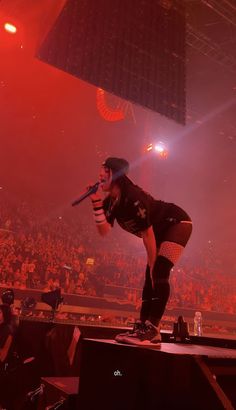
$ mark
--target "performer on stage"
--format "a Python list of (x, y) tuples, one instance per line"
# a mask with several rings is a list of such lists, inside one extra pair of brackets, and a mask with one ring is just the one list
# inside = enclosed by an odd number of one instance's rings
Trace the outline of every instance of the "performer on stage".
[(116, 340), (122, 343), (140, 344), (161, 343), (160, 330), (160, 322), (165, 310), (170, 292), (169, 276), (172, 268), (179, 258), (190, 237), (192, 230), (192, 221), (186, 212), (174, 204), (155, 199), (132, 182), (127, 176), (130, 164), (123, 158), (108, 157), (102, 164), (99, 177), (102, 191), (107, 194), (103, 201), (98, 191), (90, 196), (92, 203), (95, 221), (99, 234), (103, 236), (108, 233), (116, 220), (123, 229), (142, 238), (147, 254), (146, 276), (142, 296), (142, 302), (139, 320), (134, 325), (132, 331), (117, 335)]

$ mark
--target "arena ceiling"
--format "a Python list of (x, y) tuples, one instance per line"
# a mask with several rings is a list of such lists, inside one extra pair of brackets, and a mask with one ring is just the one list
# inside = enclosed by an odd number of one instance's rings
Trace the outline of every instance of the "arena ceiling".
[[(125, 116), (120, 115), (118, 121), (107, 121), (109, 115), (103, 106), (102, 116), (97, 106), (97, 91), (95, 87), (41, 62), (35, 58), (36, 51), (65, 4), (65, 0), (0, 0), (0, 55), (1, 149), (0, 153), (1, 169), (1, 185), (7, 188), (15, 198), (32, 197), (61, 207), (67, 206), (89, 181), (96, 179), (99, 164), (106, 155), (117, 155), (125, 157), (136, 164), (131, 173), (132, 177), (158, 197), (184, 205), (193, 217), (196, 224), (195, 236), (199, 241), (211, 239), (221, 231), (226, 241), (231, 241), (234, 235), (232, 221), (236, 216), (234, 204), (236, 193), (236, 118), (235, 114), (236, 86), (236, 0), (186, 0), (187, 18), (187, 123), (185, 127), (176, 124), (160, 115), (133, 105), (127, 109)], [(170, 155), (164, 163), (143, 160), (143, 147), (154, 138), (163, 139), (169, 144)], [(19, 29), (15, 38), (3, 32), (2, 25), (7, 20), (12, 21)], [(115, 97), (107, 96), (108, 108), (116, 105)]]

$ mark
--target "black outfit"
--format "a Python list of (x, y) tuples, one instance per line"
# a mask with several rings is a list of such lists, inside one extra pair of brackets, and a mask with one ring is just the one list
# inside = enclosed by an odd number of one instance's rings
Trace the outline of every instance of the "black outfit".
[[(6, 358), (4, 362), (0, 362), (0, 403), (4, 408), (7, 403), (8, 405), (8, 398), (9, 394), (8, 381), (6, 377), (6, 366), (11, 350), (11, 346), (10, 349)], [(0, 323), (0, 348), (1, 350), (4, 346), (7, 340), (8, 336), (12, 335), (11, 329), (10, 328), (6, 323), (2, 323), (1, 325)]]
[[(186, 212), (174, 204), (154, 199), (153, 197), (134, 184), (125, 176), (121, 178), (119, 183), (121, 191), (121, 196), (119, 201), (115, 201), (109, 196), (103, 201), (103, 206), (107, 221), (113, 226), (115, 219), (124, 230), (141, 237), (141, 233), (152, 225), (158, 249), (164, 241), (174, 242), (184, 247), (191, 235), (192, 227), (191, 223), (184, 224), (180, 221), (192, 221)], [(149, 265), (146, 269), (146, 277), (142, 297), (141, 320), (144, 321), (148, 318), (154, 325), (158, 324), (164, 312), (166, 304), (168, 300), (170, 291), (169, 280), (170, 271), (173, 266), (172, 262), (164, 256), (158, 255), (153, 269), (154, 289), (152, 287)]]
[(4, 345), (9, 335), (12, 335), (12, 332), (10, 326), (5, 323), (1, 323), (3, 324), (0, 324), (0, 349), (3, 348)]

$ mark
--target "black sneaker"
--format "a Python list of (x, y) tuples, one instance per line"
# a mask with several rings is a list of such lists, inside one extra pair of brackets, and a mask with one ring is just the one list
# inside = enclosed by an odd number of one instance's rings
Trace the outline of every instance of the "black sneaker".
[(137, 320), (134, 324), (133, 329), (124, 333), (123, 333), (116, 335), (115, 340), (120, 343), (128, 343), (123, 340), (127, 338), (128, 337), (136, 337), (138, 333), (145, 325), (144, 323), (139, 320)]
[(129, 334), (123, 334), (122, 340), (122, 344), (123, 343), (138, 345), (154, 345), (158, 348), (161, 344), (160, 326), (156, 327), (149, 321), (147, 319), (146, 322), (141, 324), (134, 332), (130, 332)]

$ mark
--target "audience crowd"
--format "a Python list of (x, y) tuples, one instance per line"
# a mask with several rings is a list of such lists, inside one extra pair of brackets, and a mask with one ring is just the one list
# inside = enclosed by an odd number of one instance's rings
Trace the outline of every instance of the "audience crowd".
[[(133, 304), (138, 308), (140, 304), (141, 289), (144, 280), (145, 264), (145, 254), (141, 241), (136, 238), (132, 239), (122, 231), (116, 231), (106, 239), (98, 237), (89, 209), (83, 210), (82, 217), (76, 208), (53, 212), (25, 203), (16, 204), (1, 192), (0, 217), (0, 286), (24, 289), (28, 288), (49, 291), (60, 287), (63, 293), (102, 297), (112, 296)], [(168, 307), (185, 307), (199, 310), (232, 313), (236, 313), (236, 279), (231, 272), (225, 271), (223, 262), (219, 256), (215, 257), (213, 247), (201, 247), (201, 252), (194, 250), (194, 256), (187, 252), (172, 271), (171, 278), (171, 296)]]

